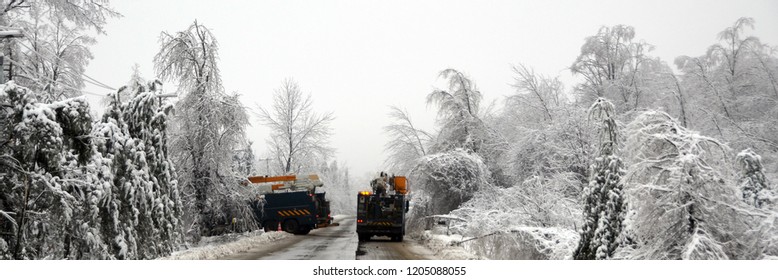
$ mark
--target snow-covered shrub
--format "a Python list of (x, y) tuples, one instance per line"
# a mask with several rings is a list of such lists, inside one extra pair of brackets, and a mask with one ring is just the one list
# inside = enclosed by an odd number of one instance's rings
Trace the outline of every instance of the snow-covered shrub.
[(415, 206), (409, 214), (410, 218), (410, 224), (419, 226), (417, 227), (412, 226), (408, 231), (421, 230), (427, 227), (426, 222), (422, 222), (426, 216), (438, 214), (445, 214), (457, 208), (463, 203), (472, 198), (474, 193), (488, 184), (489, 173), (486, 166), (478, 155), (470, 153), (462, 149), (456, 149), (450, 152), (429, 155), (420, 159), (418, 164), (409, 176), (414, 187), (413, 192), (413, 202)]

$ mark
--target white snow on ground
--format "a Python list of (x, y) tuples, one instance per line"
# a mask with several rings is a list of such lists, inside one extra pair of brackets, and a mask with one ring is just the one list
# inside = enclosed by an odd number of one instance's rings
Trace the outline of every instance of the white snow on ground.
[(444, 231), (437, 230), (427, 231), (419, 238), (421, 244), (433, 251), (436, 258), (444, 260), (453, 259), (460, 260), (483, 259), (549, 259), (556, 260), (569, 259), (576, 247), (579, 236), (575, 231), (561, 228), (523, 227), (518, 227), (502, 232), (497, 232), (476, 238), (470, 237), (464, 237), (458, 234), (447, 235)]
[[(578, 234), (572, 230), (556, 228), (526, 227), (517, 227), (510, 230), (476, 238), (454, 234), (446, 234), (446, 228), (437, 228), (425, 231), (421, 236), (417, 236), (419, 243), (433, 253), (432, 259), (445, 260), (477, 260), (500, 259), (568, 259), (578, 242)], [(283, 232), (268, 232), (256, 231), (251, 233), (233, 234), (205, 238), (195, 247), (185, 250), (174, 252), (171, 256), (159, 258), (165, 260), (205, 260), (218, 259), (228, 256), (246, 252), (257, 245), (291, 237), (291, 234)], [(333, 217), (335, 221), (342, 221), (350, 216), (344, 215), (337, 215)]]
[[(209, 260), (218, 259), (230, 255), (245, 252), (258, 245), (264, 243), (270, 243), (274, 241), (287, 238), (294, 235), (282, 231), (266, 233), (260, 230), (248, 233), (229, 234), (204, 238), (194, 247), (188, 249), (174, 252), (171, 256), (157, 258), (163, 260)], [(348, 217), (348, 215), (334, 215), (333, 221), (340, 221)]]
[(198, 246), (186, 250), (174, 252), (171, 256), (158, 258), (164, 260), (211, 260), (238, 253), (244, 252), (262, 243), (268, 243), (289, 237), (293, 235), (285, 232), (264, 232), (259, 230), (250, 233), (234, 234), (229, 234), (221, 236), (208, 237), (202, 239)]
[(434, 259), (445, 260), (472, 260), (487, 259), (485, 258), (479, 257), (475, 254), (469, 251), (462, 246), (455, 244), (464, 240), (462, 236), (455, 234), (451, 235), (439, 234), (435, 234), (431, 231), (427, 230), (422, 235), (419, 240), (424, 246), (434, 253)]
[(339, 214), (337, 215), (332, 216), (334, 222), (340, 221), (349, 217), (351, 216), (343, 214)]
[(539, 227), (519, 226), (510, 231), (524, 237), (524, 241), (529, 241), (527, 246), (530, 246), (539, 253), (547, 257), (547, 259), (559, 260), (571, 258), (578, 244), (580, 236), (578, 232), (568, 229), (553, 227)]

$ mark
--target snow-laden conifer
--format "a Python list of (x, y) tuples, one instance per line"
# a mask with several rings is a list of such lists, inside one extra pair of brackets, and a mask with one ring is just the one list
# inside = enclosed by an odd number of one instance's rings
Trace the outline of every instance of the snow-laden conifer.
[(590, 181), (588, 186), (584, 188), (583, 194), (584, 204), (584, 222), (578, 247), (574, 254), (574, 259), (609, 259), (619, 244), (619, 239), (622, 229), (622, 225), (624, 218), (624, 202), (622, 178), (625, 172), (621, 158), (615, 154), (618, 149), (618, 129), (615, 117), (615, 111), (612, 103), (603, 98), (599, 98), (590, 108), (589, 113), (590, 119), (601, 122), (600, 129), (600, 150), (591, 169)]
[(740, 169), (740, 177), (739, 184), (742, 194), (743, 200), (747, 203), (758, 208), (771, 201), (772, 195), (770, 191), (769, 183), (763, 171), (763, 168), (761, 156), (750, 149), (746, 149), (737, 154), (736, 159)]

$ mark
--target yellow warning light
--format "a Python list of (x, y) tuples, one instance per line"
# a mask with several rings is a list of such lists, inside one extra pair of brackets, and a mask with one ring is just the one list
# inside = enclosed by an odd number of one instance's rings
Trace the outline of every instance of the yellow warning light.
[(359, 194), (364, 196), (371, 195), (371, 192), (367, 191), (362, 191), (360, 192), (359, 193)]

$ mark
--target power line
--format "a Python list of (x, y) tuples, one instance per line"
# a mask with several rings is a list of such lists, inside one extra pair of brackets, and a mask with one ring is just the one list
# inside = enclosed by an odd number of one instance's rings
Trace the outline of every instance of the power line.
[[(79, 75), (83, 76), (85, 82), (91, 83), (91, 84), (111, 90), (116, 90), (116, 89), (105, 84), (83, 73), (79, 74)], [(55, 64), (50, 59), (50, 57), (45, 56), (41, 54), (35, 50), (33, 48), (21, 43), (18, 44), (26, 48), (39, 56), (40, 58), (45, 60), (50, 63)], [(68, 62), (56, 56), (52, 56), (56, 59), (60, 61), (64, 64), (71, 69), (75, 68)], [(67, 69), (69, 68), (64, 68)]]
[[(94, 85), (105, 88), (111, 90), (115, 91), (118, 90), (89, 76), (84, 73), (80, 73), (80, 76), (83, 76), (85, 81)], [(20, 42), (17, 43), (22, 46), (36, 54), (40, 57), (48, 62), (53, 64), (49, 57), (43, 55), (38, 52), (32, 48)], [(55, 59), (60, 61), (71, 69), (75, 69), (72, 64), (56, 56), (51, 56)]]
[[(20, 63), (9, 58), (5, 58), (8, 60), (12, 63), (18, 65), (28, 71), (39, 79), (42, 78), (51, 82), (55, 84), (59, 84), (61, 86), (75, 91), (78, 92), (95, 96), (105, 97), (107, 95), (103, 94), (100, 94), (86, 91), (78, 89), (68, 85), (61, 82), (56, 81), (50, 78), (40, 74), (34, 71), (29, 71), (33, 69), (31, 69), (27, 67), (27, 66)], [(41, 85), (40, 83), (37, 84)]]
[[(116, 90), (115, 88), (111, 87), (106, 84), (99, 81), (89, 76), (84, 73), (79, 74), (85, 77), (83, 78), (85, 78), (94, 82), (93, 84), (112, 90)], [(41, 54), (32, 48), (20, 42), (18, 44), (24, 47), (33, 52), (39, 56), (44, 59), (47, 59), (47, 62), (52, 63), (52, 62), (48, 57)], [(68, 62), (56, 56), (52, 56), (56, 59), (60, 61), (65, 64), (72, 69), (76, 68), (74, 67)]]
[[(18, 65), (31, 73), (33, 73), (40, 79), (41, 77), (55, 84), (58, 84), (66, 88), (79, 92), (96, 96), (105, 97), (105, 94), (99, 94), (82, 90), (54, 80), (35, 71), (30, 71), (31, 69), (24, 65), (9, 58), (8, 60), (13, 63)], [(83, 73), (78, 74), (84, 78), (86, 78), (83, 81), (109, 90), (118, 91), (118, 90)], [(18, 44), (24, 47), (28, 50), (38, 55), (42, 59), (49, 63), (56, 64), (52, 62), (51, 57), (45, 56), (38, 52), (33, 48), (17, 41)], [(72, 64), (56, 56), (51, 56), (66, 65), (65, 71), (67, 72), (67, 69), (75, 69)], [(158, 97), (178, 97), (177, 93), (159, 94)], [(40, 82), (34, 80), (38, 85), (43, 86)], [(4, 28), (1, 25), (0, 28)]]

